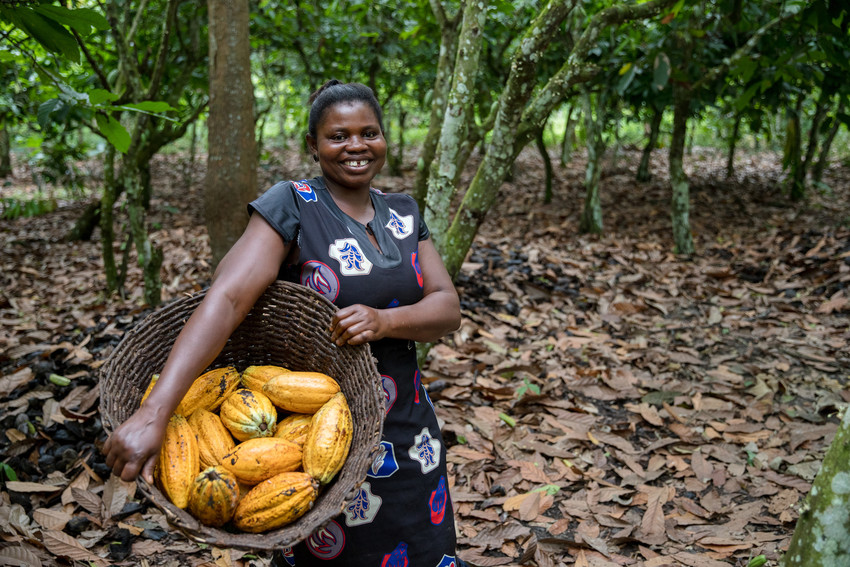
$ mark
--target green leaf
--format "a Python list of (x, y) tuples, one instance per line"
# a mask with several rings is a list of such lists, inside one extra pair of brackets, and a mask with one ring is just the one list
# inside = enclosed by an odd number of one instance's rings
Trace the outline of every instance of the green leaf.
[[(620, 71), (621, 76), (616, 87), (616, 92), (620, 95), (622, 95), (631, 83), (636, 75), (637, 71), (637, 66), (630, 63), (627, 63)], [(627, 69), (624, 72), (623, 69)]]
[(119, 95), (115, 94), (103, 89), (94, 89), (86, 94), (88, 94), (90, 104), (95, 105), (99, 105), (106, 101), (112, 102), (118, 99)]
[(7, 480), (12, 481), (17, 481), (18, 478), (14, 470), (11, 466), (6, 463), (0, 463), (0, 468), (6, 477)]
[(509, 426), (513, 429), (516, 425), (515, 419), (506, 414), (502, 412), (503, 413), (499, 413), (498, 417)]
[(111, 27), (105, 17), (93, 9), (87, 8), (68, 9), (63, 6), (48, 4), (43, 4), (36, 7), (35, 11), (61, 24), (72, 28), (81, 34), (86, 35), (92, 33), (93, 29), (100, 30), (106, 30)]
[(37, 120), (40, 127), (44, 129), (50, 120), (50, 115), (63, 105), (62, 100), (55, 98), (44, 102), (38, 107), (37, 116)]
[(78, 63), (80, 59), (80, 53), (76, 40), (67, 29), (52, 19), (46, 18), (29, 8), (18, 7), (14, 12), (20, 27), (47, 50), (51, 52), (60, 54), (73, 62)]
[(144, 101), (139, 103), (129, 103), (119, 106), (123, 109), (132, 109), (147, 112), (157, 113), (169, 111), (173, 111), (177, 110), (168, 104), (169, 103), (158, 101)]
[(123, 153), (127, 152), (129, 148), (131, 140), (128, 132), (116, 119), (111, 116), (106, 116), (101, 114), (97, 114), (96, 119), (99, 130), (116, 149)]

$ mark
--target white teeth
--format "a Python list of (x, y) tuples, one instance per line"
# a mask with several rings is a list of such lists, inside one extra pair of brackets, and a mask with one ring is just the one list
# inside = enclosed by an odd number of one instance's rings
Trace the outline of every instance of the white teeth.
[(348, 161), (344, 162), (345, 165), (350, 166), (356, 167), (363, 166), (367, 165), (370, 162), (367, 160), (361, 160), (357, 161)]

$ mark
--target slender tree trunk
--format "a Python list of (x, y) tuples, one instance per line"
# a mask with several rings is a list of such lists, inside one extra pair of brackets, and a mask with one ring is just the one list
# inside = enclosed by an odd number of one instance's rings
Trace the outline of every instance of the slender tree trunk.
[(802, 151), (801, 114), (804, 95), (800, 94), (793, 110), (789, 109), (786, 133), (786, 141), (785, 150), (786, 162), (790, 167), (790, 196), (792, 201), (801, 201), (805, 196), (805, 173), (802, 166)]
[(841, 122), (838, 117), (838, 114), (843, 113), (844, 105), (842, 102), (838, 107), (831, 126), (824, 140), (817, 160), (812, 170), (812, 180), (817, 183), (822, 183), (823, 174), (829, 162), (829, 155), (831, 150), (831, 146), (840, 128)]
[(669, 173), (672, 189), (671, 212), (675, 253), (689, 255), (694, 253), (694, 248), (689, 219), (689, 183), (683, 167), (683, 161), (687, 130), (687, 124), (690, 102), (689, 93), (677, 93), (674, 107), (673, 130), (669, 154)]
[(187, 190), (190, 189), (193, 181), (194, 169), (196, 160), (197, 144), (197, 123), (196, 121), (192, 123), (191, 129), (188, 162), (185, 167), (183, 179), (184, 186)]
[(574, 117), (574, 106), (569, 106), (567, 113), (567, 118), (561, 146), (561, 153), (560, 158), (561, 166), (564, 167), (570, 162), (572, 152), (575, 142), (575, 127), (576, 121)]
[(592, 94), (585, 89), (582, 95), (584, 120), (586, 137), (587, 159), (585, 178), (585, 192), (584, 206), (579, 226), (581, 232), (599, 234), (603, 233), (603, 225), (599, 187), (601, 175), (601, 158), (604, 151), (604, 145), (602, 137), (605, 124), (603, 114), (607, 111), (603, 106), (605, 102), (602, 95), (597, 95), (596, 116), (594, 120)]
[(246, 205), (257, 195), (257, 159), (254, 120), (254, 97), (251, 79), (249, 29), (249, 0), (208, 0), (209, 18), (210, 106), (208, 122), (208, 160), (204, 204), (206, 224), (209, 233), (213, 265), (217, 265), (243, 232), (248, 220)]
[(653, 108), (653, 113), (649, 125), (649, 138), (643, 150), (640, 163), (636, 175), (636, 180), (640, 182), (646, 182), (650, 181), (652, 176), (650, 170), (650, 162), (652, 151), (656, 148), (661, 124), (663, 117), (663, 110)]
[(4, 117), (0, 117), (0, 178), (10, 176), (12, 173), (11, 158), (11, 150), (10, 137), (8, 129), (8, 122)]
[(809, 132), (807, 146), (805, 155), (802, 165), (803, 184), (804, 183), (810, 167), (817, 152), (821, 125), (825, 117), (830, 96), (822, 91), (817, 103), (815, 113), (813, 117)]
[(420, 157), (417, 162), (417, 174), (413, 189), (412, 195), (419, 205), (420, 212), (424, 214), (429, 189), (428, 185), (432, 164), (436, 155), (451, 87), (457, 49), (458, 29), (458, 18), (448, 19), (438, 0), (432, 0), (431, 4), (441, 23), (441, 39), (437, 71), (433, 88), (428, 132), (423, 143)]
[(845, 411), (843, 419), (824, 458), (820, 469), (802, 507), (790, 544), (782, 562), (783, 567), (842, 567), (850, 564), (850, 411)]
[(541, 129), (536, 141), (538, 150), (539, 151), (544, 164), (545, 174), (545, 182), (544, 203), (551, 203), (553, 195), (552, 196), (553, 176), (553, 166), (544, 141), (543, 130)]
[(737, 142), (739, 137), (740, 126), (742, 118), (742, 112), (736, 112), (733, 129), (729, 139), (726, 169), (726, 179), (730, 179), (734, 174), (734, 162)]
[(101, 231), (101, 238), (102, 254), (108, 291), (120, 291), (120, 284), (116, 268), (113, 245), (115, 237), (114, 233), (113, 216), (114, 205), (120, 192), (115, 176), (114, 166), (115, 162), (115, 147), (109, 144), (106, 149), (106, 155), (104, 161), (104, 180), (103, 193), (99, 203), (99, 223)]

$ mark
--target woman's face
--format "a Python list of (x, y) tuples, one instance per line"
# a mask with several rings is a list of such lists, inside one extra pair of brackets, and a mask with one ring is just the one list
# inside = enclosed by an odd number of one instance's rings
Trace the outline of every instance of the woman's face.
[(372, 180), (382, 168), (386, 157), (387, 145), (379, 124), (377, 117), (371, 107), (367, 103), (353, 101), (335, 104), (327, 109), (317, 125), (315, 139), (308, 135), (307, 140), (311, 149), (319, 158), (319, 163), (328, 185), (351, 189), (369, 188)]

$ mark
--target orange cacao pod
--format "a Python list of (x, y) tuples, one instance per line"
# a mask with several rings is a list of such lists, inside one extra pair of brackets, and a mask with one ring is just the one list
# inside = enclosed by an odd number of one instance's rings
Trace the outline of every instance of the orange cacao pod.
[(195, 433), (198, 441), (200, 466), (202, 470), (220, 464), (222, 457), (233, 449), (236, 444), (231, 434), (223, 424), (219, 416), (200, 407), (198, 410), (194, 411), (188, 419), (189, 424)]
[(305, 443), (313, 416), (309, 414), (292, 414), (277, 423), (274, 437), (289, 440), (301, 446)]
[(319, 372), (297, 372), (293, 371), (276, 376), (268, 381), (263, 387), (263, 391), (272, 401), (276, 406), (293, 413), (313, 414), (327, 402), (332, 396), (340, 391), (339, 384), (331, 377)]
[(236, 477), (220, 465), (207, 468), (197, 475), (192, 485), (188, 507), (191, 514), (205, 525), (217, 527), (224, 525), (232, 518), (240, 497), (240, 491)]
[(222, 458), (221, 465), (235, 475), (240, 482), (251, 485), (256, 484), (280, 473), (296, 471), (301, 465), (302, 457), (302, 451), (301, 447), (290, 441), (273, 437), (249, 439), (239, 444), (230, 452)]
[(149, 383), (140, 401), (139, 405), (141, 406), (148, 397), (154, 386), (159, 378), (159, 373), (153, 374)]
[(348, 454), (353, 436), (353, 424), (350, 410), (343, 392), (338, 392), (314, 414), (303, 450), (302, 462), (304, 470), (323, 485), (329, 483), (342, 467)]
[(268, 365), (253, 365), (248, 367), (242, 372), (240, 380), (241, 382), (241, 387), (261, 392), (264, 384), (277, 375), (290, 371), (282, 366)]
[(176, 409), (175, 412), (188, 418), (196, 409), (201, 408), (212, 411), (218, 408), (222, 403), (237, 387), (239, 383), (239, 373), (234, 367), (226, 367), (208, 371), (194, 381)]
[(192, 484), (199, 470), (199, 455), (198, 444), (194, 432), (185, 417), (175, 413), (169, 420), (160, 453), (159, 462), (160, 483), (165, 493), (174, 505), (181, 509), (187, 507)]
[(257, 485), (246, 494), (238, 504), (233, 520), (235, 527), (243, 531), (257, 533), (280, 527), (297, 519), (311, 509), (318, 495), (318, 483), (304, 472), (285, 472), (264, 481)]
[(275, 431), (277, 412), (269, 398), (262, 393), (240, 388), (231, 394), (222, 404), (220, 408), (221, 421), (237, 440), (242, 441), (258, 437), (272, 437)]

